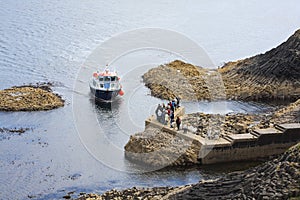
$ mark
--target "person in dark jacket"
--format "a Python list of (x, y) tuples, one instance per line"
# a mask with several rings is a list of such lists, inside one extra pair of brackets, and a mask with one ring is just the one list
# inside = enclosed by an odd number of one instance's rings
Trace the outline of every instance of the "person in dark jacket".
[(178, 97), (176, 97), (177, 103), (176, 102), (176, 107), (179, 108), (180, 106), (180, 98)]
[(176, 120), (177, 130), (179, 130), (180, 129), (181, 121), (180, 117), (177, 116)]
[(172, 106), (171, 108), (174, 113), (175, 111), (176, 106), (175, 108), (176, 105), (175, 100), (174, 98), (171, 102)]

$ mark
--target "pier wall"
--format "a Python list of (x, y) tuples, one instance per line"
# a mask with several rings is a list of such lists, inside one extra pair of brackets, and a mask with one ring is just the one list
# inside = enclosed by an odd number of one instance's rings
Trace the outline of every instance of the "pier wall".
[[(177, 130), (166, 125), (159, 123), (154, 115), (153, 115), (145, 121), (145, 125), (147, 126), (151, 125), (177, 137), (184, 139), (188, 141), (193, 141), (196, 145), (193, 151), (196, 152), (195, 156), (198, 156), (198, 164), (209, 164), (227, 162), (247, 160), (255, 160), (277, 155), (282, 153), (292, 146), (299, 142), (300, 142), (300, 123), (284, 124), (278, 124), (271, 128), (253, 130), (249, 133), (241, 134), (231, 134), (221, 135), (216, 139), (210, 139), (196, 134), (191, 130)], [(184, 107), (180, 107), (175, 113), (175, 116), (183, 116), (185, 111)]]
[(272, 156), (278, 155), (284, 152), (290, 147), (298, 143), (296, 142), (292, 142), (288, 143), (270, 144), (266, 145), (250, 147), (241, 147), (218, 149), (213, 149), (204, 157), (203, 158), (199, 157), (199, 163), (202, 164), (210, 164), (221, 163), (237, 161), (258, 160), (264, 158), (266, 158)]

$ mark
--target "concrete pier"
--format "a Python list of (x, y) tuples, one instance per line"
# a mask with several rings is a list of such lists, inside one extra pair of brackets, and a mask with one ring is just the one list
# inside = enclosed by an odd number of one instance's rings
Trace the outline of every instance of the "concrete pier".
[[(159, 123), (154, 115), (145, 120), (145, 126), (153, 126), (178, 137), (191, 141), (195, 141), (201, 147), (198, 155), (199, 163), (204, 164), (211, 164), (215, 163), (236, 161), (245, 160), (253, 160), (276, 155), (282, 153), (290, 147), (300, 141), (300, 123), (286, 124), (276, 124), (273, 128), (261, 129), (257, 129), (249, 133), (241, 134), (233, 134), (221, 135), (217, 138), (211, 139), (195, 134), (193, 130), (188, 128), (182, 129), (178, 131), (174, 128), (170, 128), (170, 124), (164, 125)], [(185, 111), (184, 107), (180, 107), (175, 112), (175, 118), (178, 116), (184, 117)]]

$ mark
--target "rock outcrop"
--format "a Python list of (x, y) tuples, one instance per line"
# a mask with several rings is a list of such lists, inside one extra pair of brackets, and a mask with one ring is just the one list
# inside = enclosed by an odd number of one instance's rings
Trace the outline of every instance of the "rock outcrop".
[(247, 170), (243, 172), (236, 172), (228, 174), (227, 175), (216, 180), (202, 181), (183, 191), (169, 197), (169, 199), (210, 199), (289, 199), (293, 197), (300, 197), (300, 143), (299, 143), (290, 149), (277, 159), (265, 163), (252, 169)]
[(45, 110), (49, 110), (64, 106), (64, 100), (58, 95), (53, 93), (49, 85), (50, 84), (40, 84), (38, 85), (33, 85), (13, 87), (8, 89), (0, 90), (0, 111), (32, 111)]
[(198, 163), (197, 158), (200, 146), (196, 141), (187, 141), (181, 138), (177, 135), (173, 135), (169, 133), (153, 127), (147, 126), (144, 132), (138, 133), (130, 137), (129, 141), (125, 146), (125, 154), (126, 158), (130, 160), (141, 164), (147, 167), (152, 167), (160, 169), (164, 167), (171, 166), (188, 165)]
[(179, 60), (176, 60), (172, 62), (158, 67), (150, 70), (142, 76), (146, 86), (151, 89), (151, 95), (155, 96), (159, 98), (168, 99), (174, 99), (176, 96), (186, 100), (209, 99), (209, 93), (208, 88), (203, 88), (206, 86), (204, 78), (208, 72), (208, 71), (202, 68), (183, 62)]
[(280, 98), (295, 99), (299, 98), (300, 94), (300, 28), (285, 42), (265, 53), (234, 62), (230, 62), (224, 65), (219, 71), (222, 75), (225, 86), (227, 95), (230, 98), (234, 98), (247, 100), (266, 99), (276, 99)]
[(228, 99), (251, 100), (289, 99), (294, 100), (300, 98), (300, 30), (298, 30), (285, 42), (273, 49), (265, 53), (241, 60), (233, 62), (227, 62), (224, 66), (217, 70), (209, 70), (177, 60), (150, 70), (142, 76), (146, 86), (151, 89), (151, 95), (164, 99), (172, 99), (177, 96), (184, 100), (205, 100)]
[(83, 195), (76, 200), (106, 200), (110, 199), (131, 200), (139, 199), (150, 200), (160, 200), (166, 195), (170, 192), (177, 189), (178, 188), (168, 187), (147, 188), (134, 188), (123, 190), (124, 191), (112, 190), (108, 191), (101, 195), (93, 194), (87, 194)]

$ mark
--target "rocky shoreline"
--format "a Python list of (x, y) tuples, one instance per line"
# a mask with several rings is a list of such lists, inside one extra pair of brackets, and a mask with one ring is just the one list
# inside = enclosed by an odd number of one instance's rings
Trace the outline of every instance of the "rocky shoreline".
[(231, 173), (216, 180), (208, 181), (203, 181), (186, 190), (171, 196), (169, 199), (243, 199), (289, 199), (293, 197), (300, 197), (300, 143), (291, 148), (278, 158), (251, 169), (241, 172)]
[(215, 180), (204, 180), (196, 184), (179, 187), (162, 187), (145, 189), (145, 188), (134, 188), (123, 190), (111, 190), (101, 195), (93, 194), (84, 194), (79, 197), (78, 200), (93, 200), (116, 199), (197, 199), (249, 199), (289, 199), (300, 196), (300, 143), (298, 143), (276, 159), (269, 161), (258, 166), (241, 172), (233, 172)]
[[(108, 191), (101, 195), (93, 194), (85, 194), (78, 198), (77, 200), (102, 200), (111, 199), (130, 200), (136, 199), (153, 200), (160, 200), (162, 199), (168, 194), (178, 190), (180, 188), (174, 187), (166, 187), (146, 188), (138, 188), (134, 187), (132, 188), (120, 191), (116, 190), (112, 190)], [(184, 188), (186, 187), (181, 187)]]
[(33, 85), (15, 86), (11, 88), (0, 90), (0, 111), (30, 111), (51, 110), (60, 107), (64, 106), (64, 101), (60, 95), (53, 93), (51, 88), (52, 84), (50, 83), (38, 83), (40, 84)]

